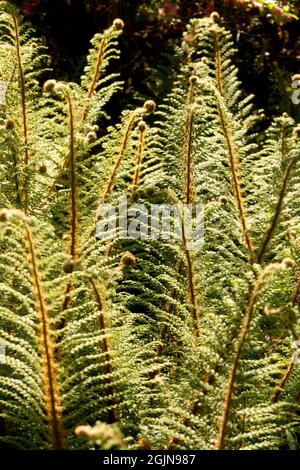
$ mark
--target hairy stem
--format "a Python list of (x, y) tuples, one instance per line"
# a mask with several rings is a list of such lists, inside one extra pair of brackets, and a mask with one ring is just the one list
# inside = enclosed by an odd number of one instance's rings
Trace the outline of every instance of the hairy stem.
[(193, 199), (193, 189), (192, 166), (192, 148), (193, 132), (194, 118), (197, 111), (198, 106), (193, 103), (195, 93), (196, 77), (191, 76), (190, 79), (190, 83), (187, 98), (187, 108), (184, 131), (183, 159), (183, 162), (185, 174), (185, 196), (186, 204), (190, 204)]
[[(62, 86), (61, 89), (67, 102), (69, 123), (69, 154), (70, 176), (71, 191), (70, 194), (70, 230), (69, 253), (74, 264), (78, 257), (78, 217), (77, 194), (76, 153), (75, 149), (74, 124), (74, 118), (73, 107), (71, 97), (69, 92), (65, 86)], [(70, 295), (72, 288), (71, 282), (69, 282), (66, 288), (64, 301), (62, 307), (63, 311), (67, 309), (70, 299)]]
[(181, 226), (181, 231), (183, 247), (187, 265), (188, 283), (189, 288), (190, 302), (192, 306), (192, 311), (191, 311), (194, 323), (194, 329), (196, 337), (200, 336), (199, 325), (199, 307), (197, 299), (197, 290), (195, 281), (194, 268), (193, 260), (188, 246), (188, 240), (186, 236), (185, 227), (184, 217), (182, 217), (182, 212), (176, 203), (176, 208), (180, 222)]
[[(220, 103), (218, 101), (218, 112), (220, 117), (223, 133), (225, 137), (229, 154), (235, 198), (237, 202), (242, 227), (246, 244), (248, 249), (250, 262), (253, 263), (253, 252), (252, 243), (247, 226), (245, 209), (243, 203), (238, 168), (239, 162), (238, 153), (235, 147), (233, 136), (230, 126), (223, 111)], [(219, 37), (218, 28), (216, 25), (214, 30), (215, 46), (215, 63), (217, 86), (219, 93), (223, 98), (225, 95), (225, 91), (222, 70), (222, 65), (221, 48), (219, 42)]]
[(15, 40), (17, 60), (20, 82), (21, 97), (22, 111), (23, 137), (24, 141), (24, 162), (26, 166), (29, 160), (28, 147), (28, 135), (27, 112), (26, 97), (25, 80), (25, 76), (22, 63), (21, 52), (19, 31), (18, 22), (16, 17), (14, 13), (12, 13), (12, 17), (14, 26), (15, 36)]
[(184, 150), (184, 154), (183, 158), (185, 166), (186, 171), (185, 188), (185, 196), (186, 204), (190, 204), (193, 200), (192, 181), (192, 138), (194, 118), (196, 110), (196, 106), (191, 106), (187, 114), (185, 130)]
[[(25, 79), (25, 75), (22, 62), (19, 29), (17, 17), (14, 13), (11, 13), (14, 27), (15, 37), (15, 44), (16, 50), (17, 64), (19, 75), (20, 83), (21, 105), (22, 121), (23, 133), (24, 155), (24, 162), (26, 168), (29, 162), (28, 137), (27, 109)], [(28, 205), (28, 198), (27, 177), (25, 174), (24, 193), (24, 209), (26, 213)]]
[(219, 36), (218, 31), (216, 26), (214, 30), (215, 44), (215, 60), (216, 76), (218, 89), (222, 97), (225, 93), (223, 80), (222, 69), (221, 50), (219, 42)]
[(224, 449), (226, 433), (228, 427), (236, 380), (237, 373), (242, 351), (247, 337), (252, 319), (255, 313), (257, 298), (264, 281), (267, 276), (274, 272), (274, 270), (278, 269), (279, 265), (274, 264), (269, 266), (264, 270), (262, 271), (255, 282), (247, 304), (245, 307), (244, 312), (242, 326), (235, 349), (233, 360), (225, 390), (225, 394), (223, 404), (223, 409), (219, 424), (219, 430), (215, 445), (215, 450), (220, 450)]
[[(279, 384), (272, 398), (272, 402), (277, 403), (280, 398), (283, 392), (294, 369), (294, 363), (292, 359), (288, 365), (286, 370), (282, 376)], [(297, 282), (296, 287), (291, 299), (292, 305), (295, 306), (297, 302), (299, 294), (300, 288), (300, 277), (299, 275)]]
[(70, 243), (69, 252), (74, 261), (78, 256), (78, 218), (77, 195), (77, 186), (76, 163), (75, 147), (74, 130), (74, 120), (72, 103), (70, 95), (66, 89), (65, 94), (68, 106), (69, 118), (69, 128), (70, 138), (69, 153), (71, 185), (71, 202), (70, 213), (71, 211), (70, 220)]
[(243, 232), (245, 240), (249, 255), (249, 260), (252, 264), (253, 260), (253, 251), (252, 242), (247, 225), (246, 218), (246, 211), (244, 207), (238, 169), (239, 162), (237, 148), (236, 150), (234, 140), (230, 126), (218, 97), (217, 98), (218, 101), (217, 106), (219, 115), (224, 136), (226, 141), (229, 157), (231, 171), (232, 175), (232, 179), (234, 194), (237, 204)]
[[(192, 103), (194, 96), (195, 81), (191, 76), (187, 100), (187, 111), (185, 123), (184, 134), (183, 157), (182, 159), (185, 170), (185, 200), (186, 204), (192, 204), (194, 197), (192, 187), (193, 187), (192, 170), (192, 147), (193, 131), (194, 117), (197, 110), (197, 105)], [(184, 218), (178, 205), (176, 203), (176, 209), (180, 220), (182, 239), (187, 266), (188, 280), (190, 300), (192, 307), (192, 315), (194, 322), (194, 329), (196, 336), (199, 336), (199, 321), (197, 297), (197, 290), (195, 282), (194, 269), (193, 260), (189, 249), (188, 248), (188, 240), (186, 235)]]
[(132, 192), (134, 192), (138, 187), (140, 183), (141, 167), (142, 162), (143, 160), (143, 156), (145, 145), (145, 129), (143, 129), (139, 131), (139, 141), (138, 146), (137, 157), (134, 174), (132, 184)]
[(300, 275), (298, 275), (298, 277), (295, 289), (291, 299), (293, 306), (295, 306), (298, 300), (300, 291)]
[(40, 326), (40, 341), (41, 359), (43, 374), (44, 391), (45, 395), (46, 409), (50, 427), (53, 444), (56, 450), (64, 449), (65, 445), (62, 421), (58, 387), (55, 363), (54, 354), (54, 347), (51, 336), (51, 331), (49, 323), (49, 317), (47, 305), (40, 276), (38, 269), (37, 258), (35, 251), (32, 234), (30, 229), (25, 222), (25, 234), (28, 247), (28, 256), (34, 291), (36, 309)]
[(294, 369), (294, 363), (291, 361), (288, 366), (280, 381), (280, 383), (272, 398), (272, 402), (275, 403), (279, 400), (292, 373)]
[(100, 44), (96, 63), (92, 80), (88, 89), (88, 92), (87, 97), (88, 101), (83, 113), (82, 120), (83, 123), (86, 119), (89, 111), (90, 104), (89, 102), (96, 89), (100, 74), (101, 66), (103, 60), (105, 49), (105, 48), (107, 41), (105, 34), (102, 39)]
[(257, 258), (257, 263), (261, 264), (262, 263), (268, 246), (270, 241), (271, 240), (280, 217), (281, 212), (285, 195), (286, 195), (288, 183), (291, 173), (293, 167), (296, 161), (292, 161), (288, 166), (284, 174), (283, 181), (281, 189), (274, 214), (269, 228), (265, 236), (261, 247), (258, 253)]
[(119, 169), (123, 159), (128, 145), (131, 132), (134, 125), (137, 119), (137, 116), (134, 112), (129, 119), (125, 128), (125, 131), (122, 139), (121, 146), (117, 159), (114, 164), (113, 169), (105, 189), (100, 198), (104, 200), (113, 190), (115, 184), (115, 180)]

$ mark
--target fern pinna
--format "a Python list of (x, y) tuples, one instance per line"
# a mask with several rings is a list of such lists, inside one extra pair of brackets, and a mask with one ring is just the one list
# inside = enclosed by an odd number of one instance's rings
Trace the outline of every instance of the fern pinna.
[[(107, 126), (106, 104), (122, 84), (117, 73), (111, 72), (119, 56), (118, 39), (125, 24), (119, 19), (93, 38), (80, 84), (55, 81), (47, 53), (11, 4), (1, 1), (0, 31), (1, 86), (4, 92), (0, 106), (0, 178), (0, 293), (0, 447), (6, 449), (265, 449), (297, 448), (299, 432), (299, 381), (298, 358), (300, 277), (299, 272), (299, 128), (288, 114), (276, 117), (262, 136), (256, 135), (261, 113), (255, 111), (251, 96), (245, 96), (239, 83), (231, 34), (221, 25), (218, 13), (189, 23), (178, 54), (182, 64), (172, 90), (159, 107), (151, 100), (123, 111), (120, 122), (99, 133), (99, 126)], [(154, 233), (149, 237), (147, 224), (139, 226), (142, 235), (138, 240), (108, 228), (105, 237), (99, 237), (99, 227), (103, 225), (103, 206), (117, 207), (123, 199), (129, 207), (129, 222), (136, 223), (134, 216), (139, 210), (151, 212), (152, 225), (159, 226), (161, 215), (150, 208), (173, 206), (173, 224), (183, 205), (202, 205), (205, 228), (203, 247), (192, 249), (182, 214), (178, 219), (181, 237), (165, 239)]]

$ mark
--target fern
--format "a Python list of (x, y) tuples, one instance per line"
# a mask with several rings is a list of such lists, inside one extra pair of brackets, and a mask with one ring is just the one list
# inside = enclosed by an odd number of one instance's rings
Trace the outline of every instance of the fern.
[[(2, 414), (6, 424), (11, 430), (12, 436), (4, 439), (10, 444), (14, 442), (19, 446), (27, 448), (31, 445), (39, 448), (43, 445), (60, 449), (64, 447), (64, 441), (57, 376), (57, 368), (54, 351), (54, 339), (53, 310), (50, 315), (50, 302), (45, 291), (58, 288), (55, 276), (58, 272), (59, 254), (52, 251), (55, 246), (48, 226), (40, 227), (34, 220), (30, 223), (22, 213), (13, 210), (2, 212), (2, 220), (7, 219), (2, 228), (1, 245), (1, 255), (4, 268), (1, 282), (3, 299), (2, 304), (1, 337), (8, 350), (8, 358), (1, 375), (1, 391)], [(46, 249), (49, 267), (45, 269), (43, 257)], [(47, 234), (48, 241), (46, 244), (39, 232)], [(12, 246), (9, 242), (10, 238), (14, 241)], [(55, 303), (51, 303), (51, 307), (55, 309)]]
[[(94, 36), (80, 83), (62, 83), (50, 77), (41, 87), (41, 74), (48, 73), (48, 55), (33, 37), (33, 32), (22, 24), (15, 9), (1, 1), (0, 31), (1, 78), (6, 90), (0, 113), (1, 179), (0, 210), (0, 344), (6, 348), (5, 362), (0, 365), (0, 440), (3, 448), (17, 449), (279, 449), (298, 446), (299, 420), (299, 374), (292, 343), (299, 338), (299, 169), (297, 124), (287, 115), (276, 117), (260, 139), (255, 130), (260, 115), (254, 109), (252, 96), (245, 96), (239, 81), (232, 38), (215, 12), (208, 18), (192, 19), (177, 54), (182, 66), (170, 93), (157, 108), (152, 100), (123, 111), (118, 124), (108, 126), (99, 138), (99, 125), (107, 125), (106, 103), (121, 86), (118, 74), (109, 71), (119, 57), (118, 41), (124, 22), (117, 18), (109, 29)], [(145, 209), (150, 214), (147, 226), (140, 222), (141, 237), (137, 240), (109, 227), (104, 237), (99, 236), (105, 203), (116, 209), (125, 198), (130, 209), (129, 223), (137, 225), (134, 213)], [(181, 207), (203, 205), (205, 228), (204, 245), (199, 251), (190, 247), (191, 238)], [(171, 226), (177, 226), (180, 236), (165, 240), (155, 231), (147, 237), (149, 225), (159, 227), (161, 216), (150, 210), (157, 204), (172, 206)]]

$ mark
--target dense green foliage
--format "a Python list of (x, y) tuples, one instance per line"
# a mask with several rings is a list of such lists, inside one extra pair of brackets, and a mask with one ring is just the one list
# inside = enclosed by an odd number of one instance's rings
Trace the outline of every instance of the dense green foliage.
[[(117, 73), (118, 41), (124, 22), (116, 18), (111, 26), (93, 38), (80, 84), (46, 79), (49, 57), (28, 26), (20, 22), (16, 10), (5, 2), (1, 2), (0, 71), (4, 93), (0, 108), (0, 346), (6, 349), (0, 364), (0, 443), (4, 449), (219, 449), (275, 449), (298, 448), (300, 379), (295, 342), (300, 335), (299, 312), (299, 222), (299, 128), (286, 113), (275, 118), (263, 136), (256, 133), (262, 115), (254, 109), (253, 97), (244, 95), (233, 60), (235, 51), (231, 35), (223, 26), (216, 11), (208, 17), (190, 20), (177, 53), (181, 71), (167, 97), (158, 107), (150, 100), (136, 108), (124, 109), (118, 125), (99, 130), (98, 122), (105, 122), (107, 101), (122, 87)], [(201, 250), (190, 250), (184, 228), (181, 240), (115, 238), (111, 240), (96, 239), (97, 207), (105, 201), (115, 206), (124, 195), (132, 203), (204, 204), (205, 241)]]

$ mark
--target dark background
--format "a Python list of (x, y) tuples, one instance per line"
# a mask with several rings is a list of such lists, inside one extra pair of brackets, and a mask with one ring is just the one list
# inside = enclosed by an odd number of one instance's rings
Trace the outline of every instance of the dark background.
[[(39, 0), (23, 1), (15, 0), (25, 20), (32, 22), (39, 36), (44, 37), (53, 60), (54, 76), (59, 79), (75, 81), (79, 79), (89, 47), (89, 41), (94, 34), (109, 26), (116, 17), (122, 18), (125, 23), (124, 34), (120, 38), (121, 60), (117, 68), (125, 82), (124, 91), (111, 102), (111, 113), (114, 118), (125, 107), (140, 104), (141, 99), (152, 98), (160, 102), (170, 88), (172, 80), (178, 66), (174, 57), (174, 47), (179, 44), (186, 25), (191, 18), (209, 14), (216, 9), (221, 16), (223, 22), (232, 32), (238, 52), (236, 59), (244, 89), (248, 92), (254, 93), (257, 107), (265, 109), (268, 117), (287, 111), (298, 119), (300, 115), (297, 107), (291, 103), (291, 76), (300, 71), (300, 34), (299, 21), (272, 14), (247, 6), (247, 0), (221, 0), (177, 1), (147, 0), (143, 1), (121, 0)], [(299, 2), (290, 2), (296, 10), (300, 10)]]

